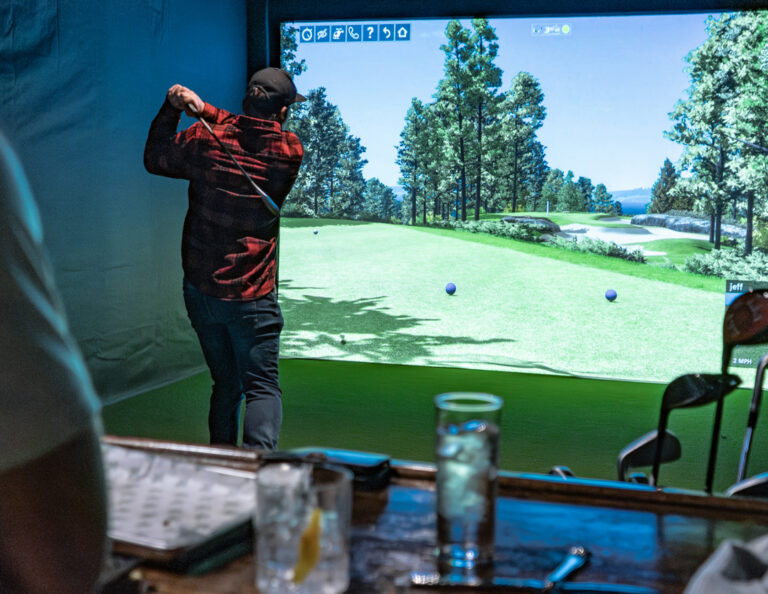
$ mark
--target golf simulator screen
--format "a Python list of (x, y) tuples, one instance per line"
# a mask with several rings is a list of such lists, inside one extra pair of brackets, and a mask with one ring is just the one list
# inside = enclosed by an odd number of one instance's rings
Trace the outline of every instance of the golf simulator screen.
[[(485, 369), (666, 383), (685, 373), (718, 373), (722, 355), (723, 299), (727, 276), (710, 272), (702, 262), (716, 251), (745, 261), (746, 198), (760, 184), (748, 175), (766, 157), (743, 147), (756, 142), (735, 120), (761, 125), (768, 110), (750, 112), (747, 89), (725, 76), (736, 68), (721, 56), (739, 56), (745, 65), (758, 63), (761, 34), (768, 26), (765, 12), (599, 16), (491, 19), (283, 22), (281, 60), (307, 101), (293, 106), (286, 126), (302, 139), (306, 155), (299, 177), (282, 210), (279, 261), (279, 297), (286, 322), (281, 341), (281, 357)], [(717, 179), (709, 170), (710, 142), (725, 156)], [(706, 86), (728, 79), (731, 86), (709, 94)]]

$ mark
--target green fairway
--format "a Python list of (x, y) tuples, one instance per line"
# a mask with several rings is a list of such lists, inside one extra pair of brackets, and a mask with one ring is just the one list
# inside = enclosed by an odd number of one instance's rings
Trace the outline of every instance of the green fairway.
[(712, 251), (713, 246), (708, 240), (686, 239), (662, 239), (635, 245), (642, 245), (644, 248), (653, 252), (664, 252), (664, 256), (646, 256), (649, 263), (663, 262), (667, 261), (672, 264), (677, 265), (683, 265), (688, 257), (699, 254), (706, 254)]
[[(560, 226), (576, 223), (577, 224), (611, 227), (633, 227), (630, 223), (631, 216), (619, 217), (598, 213), (558, 212), (554, 211), (550, 212), (526, 211), (525, 212), (509, 213), (490, 213), (481, 215), (481, 220), (500, 220), (505, 217), (510, 216), (535, 217), (546, 218)], [(468, 220), (473, 220), (472, 216), (468, 214)]]
[[(281, 236), (280, 267), (280, 299), (286, 319), (281, 356), (505, 370), (663, 382), (684, 373), (717, 371), (721, 354), (720, 338), (724, 301), (721, 281), (589, 254), (591, 258), (574, 258), (567, 252), (544, 246), (502, 240), (494, 244), (464, 240), (465, 232), (426, 233), (418, 228), (383, 224), (337, 224), (303, 220), (294, 225), (284, 220)], [(618, 299), (610, 304), (603, 295), (607, 289), (617, 290)], [(455, 296), (448, 296), (443, 288), (450, 281), (458, 286)], [(694, 287), (676, 282), (680, 277), (692, 278)], [(588, 265), (598, 261), (605, 267)]]

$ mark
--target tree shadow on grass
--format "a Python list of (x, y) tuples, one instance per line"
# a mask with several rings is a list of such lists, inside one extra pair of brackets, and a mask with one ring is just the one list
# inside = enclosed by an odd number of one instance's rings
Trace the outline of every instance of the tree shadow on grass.
[[(438, 318), (423, 318), (389, 312), (382, 304), (384, 296), (345, 300), (303, 293), (306, 287), (292, 287), (290, 279), (282, 279), (279, 300), (286, 324), (281, 336), (282, 351), (300, 356), (401, 364), (478, 367), (489, 366), (513, 369), (537, 370), (567, 375), (572, 375), (567, 371), (553, 368), (536, 361), (521, 360), (498, 355), (471, 354), (472, 346), (499, 345), (496, 351), (504, 353), (504, 345), (516, 342), (513, 338), (480, 339), (453, 334), (431, 335), (420, 335), (417, 330), (421, 323), (438, 321)], [(440, 354), (438, 348), (456, 347), (451, 355)], [(301, 291), (301, 297), (293, 298), (297, 291)], [(467, 355), (460, 353), (463, 348), (467, 349)]]

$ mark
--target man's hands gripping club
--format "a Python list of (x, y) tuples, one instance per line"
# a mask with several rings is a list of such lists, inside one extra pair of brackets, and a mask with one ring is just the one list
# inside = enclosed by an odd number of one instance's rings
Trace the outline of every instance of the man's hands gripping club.
[[(203, 111), (204, 103), (196, 93), (189, 89), (179, 84), (175, 84), (168, 90), (166, 98), (171, 105), (177, 109), (184, 111), (189, 117), (195, 117)], [(197, 111), (196, 114), (191, 108)]]

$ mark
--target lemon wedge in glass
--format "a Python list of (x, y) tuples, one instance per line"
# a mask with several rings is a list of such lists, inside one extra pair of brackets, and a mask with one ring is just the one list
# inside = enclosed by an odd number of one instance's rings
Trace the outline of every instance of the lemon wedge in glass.
[(310, 519), (307, 526), (301, 536), (299, 546), (299, 557), (293, 571), (293, 582), (300, 585), (317, 563), (320, 555), (320, 538), (321, 532), (320, 525), (322, 513), (321, 509), (315, 508), (312, 512)]

